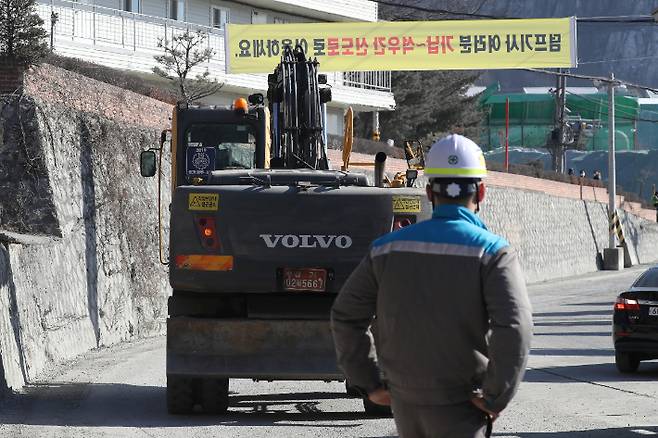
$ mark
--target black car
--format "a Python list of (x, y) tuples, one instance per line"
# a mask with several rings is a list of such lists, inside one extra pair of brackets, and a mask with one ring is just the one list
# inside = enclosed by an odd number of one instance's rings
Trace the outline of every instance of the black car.
[(614, 306), (613, 327), (613, 335), (616, 365), (619, 371), (625, 373), (635, 372), (638, 368), (640, 361), (658, 358), (658, 265), (645, 271), (633, 284), (629, 290), (619, 295)]

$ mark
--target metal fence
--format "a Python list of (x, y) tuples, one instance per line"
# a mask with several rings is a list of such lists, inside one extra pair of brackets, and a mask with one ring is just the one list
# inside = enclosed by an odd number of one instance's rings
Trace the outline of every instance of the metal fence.
[[(52, 0), (46, 3), (37, 3), (37, 11), (48, 27), (51, 22), (51, 13), (58, 14), (54, 29), (57, 44), (61, 43), (62, 39), (89, 45), (101, 45), (134, 52), (148, 52), (150, 56), (163, 51), (158, 44), (188, 30), (201, 32), (207, 36), (206, 45), (214, 51), (214, 56), (209, 62), (215, 68), (222, 71), (225, 67), (224, 35), (222, 30), (210, 27), (163, 18), (64, 0)], [(390, 92), (391, 88), (391, 77), (390, 72), (374, 71), (376, 72), (348, 72), (332, 75), (335, 79), (333, 85)]]
[(386, 91), (391, 91), (391, 71), (367, 71), (365, 72), (347, 72), (343, 73), (343, 83), (345, 86), (368, 89)]

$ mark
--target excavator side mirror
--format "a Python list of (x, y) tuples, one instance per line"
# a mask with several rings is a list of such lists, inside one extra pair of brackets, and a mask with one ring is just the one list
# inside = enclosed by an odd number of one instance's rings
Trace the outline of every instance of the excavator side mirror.
[(156, 163), (156, 156), (155, 152), (151, 150), (142, 151), (140, 155), (140, 172), (142, 177), (151, 177), (155, 176), (157, 168)]
[(323, 88), (321, 89), (320, 90), (320, 102), (323, 104), (330, 102), (331, 102), (332, 98), (332, 92), (330, 88)]
[(248, 100), (250, 104), (255, 105), (263, 105), (264, 103), (264, 97), (262, 93), (256, 93), (248, 96)]

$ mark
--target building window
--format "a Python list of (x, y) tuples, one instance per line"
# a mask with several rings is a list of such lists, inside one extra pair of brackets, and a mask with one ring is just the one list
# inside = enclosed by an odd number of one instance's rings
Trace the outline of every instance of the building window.
[(185, 0), (169, 0), (169, 18), (176, 20), (184, 21), (185, 17)]
[(290, 23), (290, 20), (284, 18), (278, 17), (274, 17), (274, 24), (286, 24)]
[(229, 10), (222, 8), (216, 7), (212, 7), (212, 27), (220, 29), (224, 29), (225, 25), (230, 22), (229, 14)]
[(128, 12), (132, 12), (139, 13), (140, 11), (140, 0), (123, 0), (123, 10)]
[(267, 14), (263, 13), (264, 12), (259, 12), (255, 10), (252, 10), (252, 24), (267, 24)]

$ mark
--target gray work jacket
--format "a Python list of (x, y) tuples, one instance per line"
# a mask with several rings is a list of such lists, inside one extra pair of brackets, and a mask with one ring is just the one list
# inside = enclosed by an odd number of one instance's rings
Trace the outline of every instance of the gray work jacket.
[[(377, 363), (383, 372), (392, 395), (410, 403), (427, 404), (453, 404), (469, 400), (475, 391), (481, 391), (489, 408), (496, 412), (504, 409), (515, 393), (524, 374), (532, 333), (532, 315), (524, 279), (515, 253), (504, 239), (489, 232), (477, 216), (465, 207), (445, 205), (436, 208), (433, 218), (387, 235), (374, 242), (370, 251), (346, 282), (335, 301), (331, 313), (331, 323), (339, 365), (350, 384), (369, 392), (382, 385)], [(376, 349), (375, 359), (368, 327), (372, 324)]]

